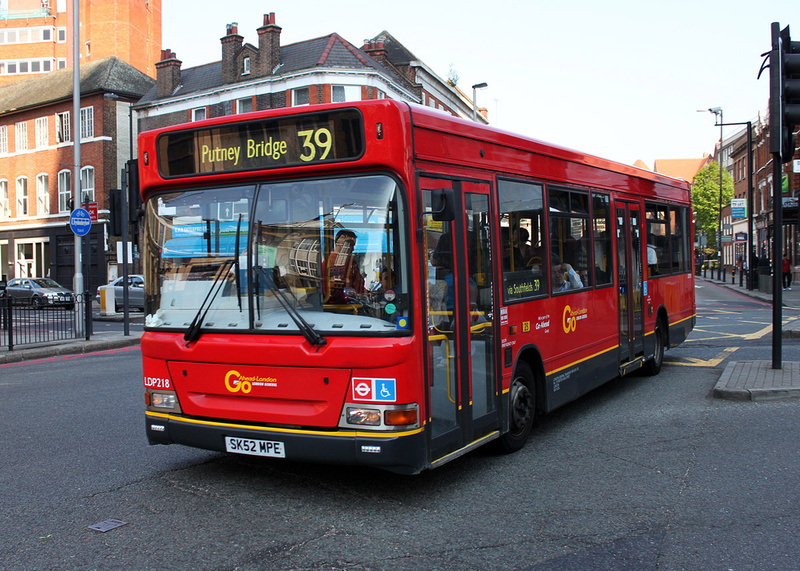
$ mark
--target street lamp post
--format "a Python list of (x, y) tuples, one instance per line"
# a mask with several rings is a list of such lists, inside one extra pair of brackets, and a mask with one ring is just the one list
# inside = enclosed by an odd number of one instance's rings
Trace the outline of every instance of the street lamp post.
[[(723, 130), (723, 112), (721, 107), (707, 109), (707, 111), (715, 115), (715, 120), (720, 128), (719, 150), (718, 155), (719, 179), (719, 201), (717, 245), (718, 251), (718, 259), (717, 278), (721, 281), (723, 280), (722, 273), (722, 239), (723, 235), (722, 214), (723, 185), (722, 164)], [(704, 112), (704, 110), (698, 110), (698, 112)]]
[(473, 93), (473, 101), (472, 99), (473, 107), (473, 114), (472, 119), (475, 123), (477, 120), (477, 107), (476, 98), (478, 89), (482, 89), (488, 87), (488, 84), (485, 82), (472, 85)]

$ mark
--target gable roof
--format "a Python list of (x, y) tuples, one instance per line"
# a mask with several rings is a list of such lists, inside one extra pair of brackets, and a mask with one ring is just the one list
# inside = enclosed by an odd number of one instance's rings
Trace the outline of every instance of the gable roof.
[[(137, 99), (155, 85), (155, 80), (114, 55), (103, 59), (80, 66), (80, 90), (82, 95), (99, 92), (111, 92)], [(4, 113), (43, 105), (73, 97), (73, 70), (69, 68), (50, 72), (19, 81), (0, 87), (0, 113)]]
[[(272, 75), (255, 78), (251, 81), (269, 81), (284, 75), (317, 68), (356, 69), (374, 69), (391, 76), (397, 81), (408, 83), (405, 79), (389, 66), (383, 65), (353, 45), (336, 33), (280, 47), (280, 63)], [(181, 70), (180, 86), (173, 95), (177, 96), (214, 89), (222, 86), (222, 61), (216, 62)], [(146, 104), (158, 100), (156, 87), (154, 86), (140, 99), (139, 104)]]
[(710, 162), (711, 158), (708, 154), (702, 158), (696, 159), (657, 159), (654, 164), (654, 172), (685, 180), (691, 183), (698, 172)]

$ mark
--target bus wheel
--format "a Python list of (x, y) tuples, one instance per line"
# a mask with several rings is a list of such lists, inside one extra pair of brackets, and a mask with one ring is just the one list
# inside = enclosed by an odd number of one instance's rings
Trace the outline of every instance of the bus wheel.
[(657, 320), (654, 332), (654, 343), (655, 341), (654, 356), (650, 360), (646, 361), (643, 367), (643, 372), (647, 375), (653, 376), (659, 374), (663, 363), (665, 347), (665, 332), (661, 320)]
[(535, 418), (535, 398), (533, 376), (529, 366), (524, 362), (519, 362), (515, 376), (511, 382), (509, 393), (509, 430), (499, 438), (498, 443), (499, 450), (506, 453), (514, 452), (522, 448), (529, 437)]

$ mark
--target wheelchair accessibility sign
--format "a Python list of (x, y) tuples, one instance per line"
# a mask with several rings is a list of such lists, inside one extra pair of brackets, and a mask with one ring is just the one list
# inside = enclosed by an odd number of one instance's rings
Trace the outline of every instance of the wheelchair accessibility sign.
[(354, 378), (352, 380), (352, 399), (356, 401), (369, 402), (396, 402), (396, 380), (385, 378)]

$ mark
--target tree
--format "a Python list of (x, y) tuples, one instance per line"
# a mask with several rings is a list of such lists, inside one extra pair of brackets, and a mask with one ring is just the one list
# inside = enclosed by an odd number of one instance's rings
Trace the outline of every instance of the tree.
[[(692, 198), (694, 211), (697, 213), (695, 231), (704, 230), (708, 238), (708, 245), (718, 249), (717, 238), (719, 227), (720, 181), (718, 162), (713, 162), (699, 171), (695, 177), (692, 186)], [(734, 195), (733, 180), (727, 169), (723, 169), (722, 178), (722, 207), (729, 204)]]

